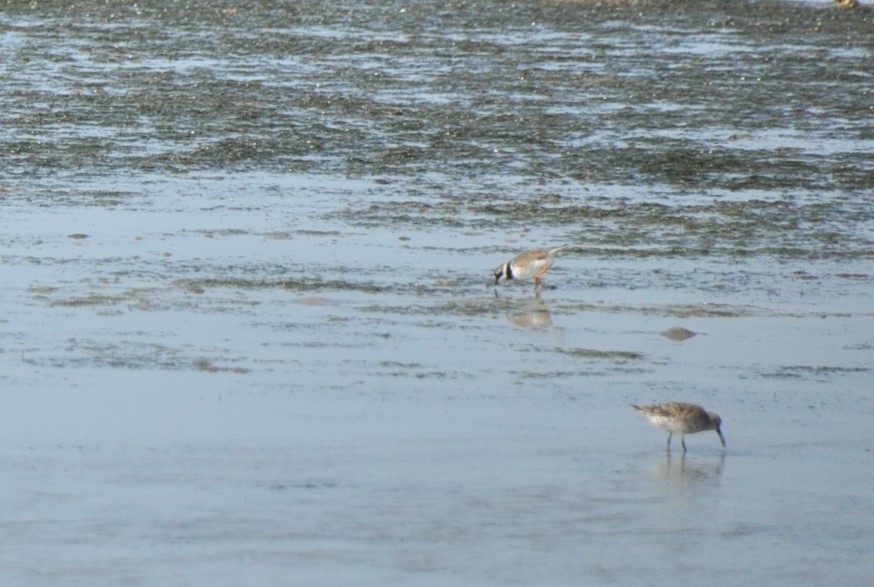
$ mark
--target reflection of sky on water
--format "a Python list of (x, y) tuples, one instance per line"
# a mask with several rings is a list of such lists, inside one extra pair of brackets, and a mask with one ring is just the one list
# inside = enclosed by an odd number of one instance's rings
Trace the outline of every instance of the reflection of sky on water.
[[(162, 584), (209, 580), (215, 583), (427, 584), (739, 584), (862, 584), (871, 577), (871, 505), (871, 218), (867, 181), (871, 147), (857, 93), (821, 92), (805, 73), (829, 65), (835, 87), (862, 87), (865, 44), (834, 31), (795, 35), (796, 13), (774, 13), (774, 19), (700, 12), (684, 5), (683, 21), (645, 13), (549, 22), (514, 13), (578, 9), (565, 3), (501, 4), (504, 14), (476, 13), (476, 26), (458, 20), (463, 3), (422, 19), (430, 4), (343, 12), (291, 26), (233, 6), (220, 23), (165, 3), (168, 19), (139, 19), (140, 4), (117, 20), (96, 4), (88, 17), (48, 4), (32, 4), (26, 17), (4, 12), (0, 71), (6, 116), (0, 135), (9, 159), (2, 185), (0, 357), (6, 404), (0, 420), (5, 505), (0, 516), (0, 583), (37, 585), (55, 581)], [(689, 400), (720, 412), (728, 448), (709, 432), (688, 436), (685, 456), (631, 411), (628, 403)], [(519, 250), (564, 242), (573, 244), (547, 275), (539, 298), (530, 283), (491, 285), (490, 269)], [(697, 335), (677, 343), (663, 334), (682, 327)], [(781, 39), (761, 42), (763, 23)], [(799, 78), (767, 68), (783, 64)]]

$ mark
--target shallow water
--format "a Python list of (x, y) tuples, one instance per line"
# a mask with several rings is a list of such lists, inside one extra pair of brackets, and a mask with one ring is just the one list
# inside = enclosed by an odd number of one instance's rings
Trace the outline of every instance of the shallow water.
[[(874, 236), (874, 102), (871, 87), (874, 11), (833, 9), (828, 2), (604, 2), (502, 3), (202, 3), (6, 4), (0, 11), (0, 92), (3, 96), (0, 261), (7, 271), (0, 294), (0, 376), (8, 403), (0, 421), (2, 482), (0, 578), (4, 585), (362, 584), (588, 584), (738, 583), (859, 585), (871, 581), (872, 415)], [(688, 436), (686, 457), (627, 406), (667, 400), (693, 401), (720, 413), (728, 448), (711, 432)], [(491, 269), (522, 248), (569, 242), (537, 297), (530, 283), (491, 286)]]

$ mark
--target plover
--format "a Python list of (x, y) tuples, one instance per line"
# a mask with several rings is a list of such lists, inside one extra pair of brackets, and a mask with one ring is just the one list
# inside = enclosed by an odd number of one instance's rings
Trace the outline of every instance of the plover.
[(542, 284), (541, 276), (551, 268), (556, 254), (570, 245), (563, 245), (554, 248), (546, 249), (539, 249), (522, 252), (509, 261), (496, 267), (493, 273), (496, 286), (501, 278), (508, 279), (524, 280), (533, 279), (537, 288)]
[(667, 444), (669, 451), (671, 438), (674, 433), (680, 433), (684, 454), (686, 450), (684, 439), (684, 435), (709, 430), (715, 430), (720, 438), (723, 448), (727, 445), (721, 430), (721, 418), (716, 413), (707, 411), (695, 404), (679, 402), (671, 402), (659, 405), (645, 406), (630, 405), (636, 410), (644, 414), (652, 426), (669, 433)]

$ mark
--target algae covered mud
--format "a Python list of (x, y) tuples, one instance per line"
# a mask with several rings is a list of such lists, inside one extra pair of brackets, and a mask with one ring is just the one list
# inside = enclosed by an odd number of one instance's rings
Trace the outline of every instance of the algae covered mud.
[[(4, 585), (211, 584), (658, 584), (671, 582), (863, 584), (870, 579), (874, 503), (870, 389), (874, 367), (874, 9), (835, 10), (829, 2), (107, 2), (7, 2), (0, 5), (2, 119), (0, 353), (3, 386), (0, 578)], [(664, 442), (627, 405), (689, 400), (721, 414), (727, 449), (707, 434), (688, 436), (689, 454), (665, 454)], [(529, 283), (492, 287), (491, 270), (522, 249), (567, 243), (537, 296)]]

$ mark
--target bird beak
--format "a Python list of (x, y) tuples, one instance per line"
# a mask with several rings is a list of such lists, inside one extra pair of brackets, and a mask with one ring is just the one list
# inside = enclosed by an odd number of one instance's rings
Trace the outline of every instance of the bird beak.
[(720, 429), (718, 428), (717, 427), (716, 431), (721, 441), (723, 447), (726, 447), (726, 442), (724, 437)]

